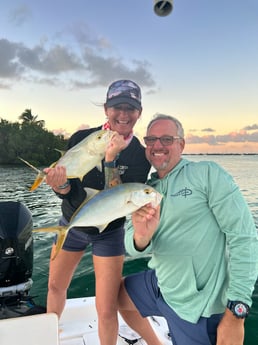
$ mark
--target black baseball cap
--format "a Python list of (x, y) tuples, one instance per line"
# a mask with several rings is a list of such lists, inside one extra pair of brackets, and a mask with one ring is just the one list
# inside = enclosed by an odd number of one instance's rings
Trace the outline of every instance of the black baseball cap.
[(142, 110), (141, 99), (141, 90), (139, 86), (134, 82), (130, 80), (120, 80), (113, 82), (109, 87), (107, 93), (105, 106), (110, 107), (123, 103), (126, 103), (134, 107), (139, 110)]

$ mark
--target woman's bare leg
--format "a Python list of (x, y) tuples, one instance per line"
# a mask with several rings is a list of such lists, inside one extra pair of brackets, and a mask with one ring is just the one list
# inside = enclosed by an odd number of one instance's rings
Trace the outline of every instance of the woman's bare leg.
[[(47, 307), (47, 311), (48, 313), (52, 312), (57, 314), (59, 318), (60, 318), (64, 308), (67, 294), (67, 290), (69, 286), (75, 270), (83, 255), (85, 251), (76, 252), (72, 252), (61, 249), (60, 251), (54, 260), (50, 259), (49, 277), (48, 284)], [(55, 251), (55, 245), (53, 245), (51, 257)]]
[(101, 345), (116, 345), (118, 332), (118, 306), (117, 302), (119, 289), (122, 275), (122, 271), (124, 259), (124, 256), (102, 257), (93, 255), (93, 259), (96, 281), (96, 306), (98, 314), (98, 327), (100, 342)]

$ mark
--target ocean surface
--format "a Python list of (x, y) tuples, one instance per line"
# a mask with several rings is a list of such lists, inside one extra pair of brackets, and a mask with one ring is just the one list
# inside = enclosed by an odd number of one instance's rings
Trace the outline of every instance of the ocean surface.
[[(36, 176), (35, 172), (27, 167), (16, 167), (0, 166), (0, 201), (19, 201), (23, 203), (28, 207), (32, 214), (33, 224), (35, 228), (45, 226), (50, 226), (57, 223), (60, 216), (60, 201), (48, 186), (44, 182), (35, 192), (29, 192), (29, 188), (34, 180)], [(223, 167), (232, 175), (239, 186), (253, 214), (257, 229), (258, 229), (258, 155), (186, 155), (183, 157), (194, 161), (207, 160), (211, 160), (217, 162)], [(49, 258), (54, 234), (38, 233), (34, 235), (34, 250), (33, 285), (31, 290), (31, 294), (37, 304), (45, 305), (46, 301)], [(76, 271), (69, 289), (68, 294), (69, 298), (74, 297), (91, 296), (95, 294), (94, 285), (94, 275), (90, 249), (85, 254)], [(258, 283), (257, 281), (253, 295), (253, 304), (250, 314), (245, 323), (246, 332), (245, 345), (258, 345)], [(135, 259), (126, 257), (124, 268), (124, 275), (147, 268), (148, 257), (141, 259)]]

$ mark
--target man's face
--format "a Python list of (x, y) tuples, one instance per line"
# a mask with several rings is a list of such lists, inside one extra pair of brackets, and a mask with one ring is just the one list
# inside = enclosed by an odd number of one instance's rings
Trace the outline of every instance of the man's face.
[[(184, 139), (178, 138), (177, 128), (175, 123), (170, 120), (163, 119), (159, 119), (153, 123), (147, 132), (146, 137), (154, 138), (153, 143), (148, 144), (148, 141), (146, 141), (146, 156), (152, 165), (157, 171), (160, 178), (162, 178), (176, 166), (180, 160), (183, 149), (185, 144)], [(163, 136), (164, 140), (163, 143), (159, 140), (155, 140), (155, 138), (159, 138)], [(175, 138), (171, 140), (171, 137), (177, 137)], [(169, 142), (169, 138), (173, 143)]]

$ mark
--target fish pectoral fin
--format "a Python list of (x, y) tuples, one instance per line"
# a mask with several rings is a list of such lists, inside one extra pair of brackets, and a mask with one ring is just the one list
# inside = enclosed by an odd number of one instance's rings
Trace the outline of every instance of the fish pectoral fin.
[(64, 156), (64, 155), (66, 152), (67, 151), (56, 149), (57, 148), (53, 149), (61, 154), (61, 157)]
[(92, 198), (93, 197), (101, 191), (99, 190), (98, 190), (91, 188), (85, 187), (84, 189), (87, 194), (87, 196), (85, 200), (83, 201), (86, 202)]
[(85, 192), (86, 190), (87, 195), (83, 202), (81, 204), (77, 209), (73, 215), (70, 220), (71, 223), (76, 215), (77, 215), (81, 208), (83, 208), (85, 204), (97, 194), (101, 191), (90, 188), (84, 188)]
[(103, 232), (108, 225), (109, 224), (104, 224), (96, 227), (98, 228), (100, 233)]
[(103, 169), (102, 170), (102, 166), (101, 161), (100, 163), (96, 165), (96, 167), (101, 173)]

